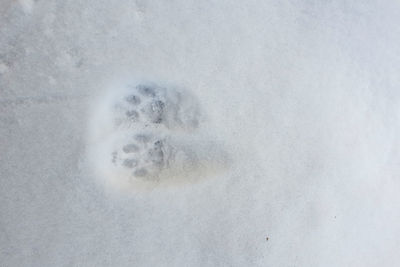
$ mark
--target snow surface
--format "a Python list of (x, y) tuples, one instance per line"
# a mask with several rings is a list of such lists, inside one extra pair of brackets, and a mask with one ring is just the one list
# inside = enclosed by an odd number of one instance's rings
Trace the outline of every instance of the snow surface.
[[(210, 1), (176, 0), (170, 1), (84, 0), (80, 1), (0, 0), (0, 266), (399, 266), (400, 262), (400, 140), (400, 104), (400, 2), (395, 0), (313, 1), (306, 0), (260, 1)], [(190, 169), (183, 160), (183, 179), (196, 181), (165, 186), (154, 178), (150, 190), (121, 190), (101, 181), (115, 174), (107, 165), (93, 164), (97, 156), (106, 157), (100, 149), (97, 155), (92, 154), (95, 132), (101, 133), (101, 112), (110, 102), (98, 100), (107, 92), (112, 94), (131, 81), (140, 79), (171, 88), (180, 88), (195, 98), (202, 116), (196, 133), (185, 132), (185, 138), (176, 138), (171, 147), (185, 147), (198, 158), (204, 158), (200, 166), (214, 170), (201, 172)], [(98, 179), (100, 167), (110, 171), (111, 175)]]

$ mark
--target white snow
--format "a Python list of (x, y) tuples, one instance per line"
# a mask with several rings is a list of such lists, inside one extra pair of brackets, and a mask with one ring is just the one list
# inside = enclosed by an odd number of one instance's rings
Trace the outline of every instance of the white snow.
[[(260, 1), (205, 1), (183, 0), (167, 1), (85, 0), (79, 1), (1, 0), (0, 9), (0, 266), (398, 266), (400, 261), (400, 155), (398, 135), (400, 131), (400, 74), (400, 3), (394, 0), (314, 1)], [(168, 186), (151, 179), (151, 190), (114, 190), (102, 181), (115, 174), (114, 170), (96, 160), (109, 152), (101, 141), (97, 152), (94, 147), (107, 122), (109, 99), (103, 97), (107, 92), (113, 95), (119, 86), (140, 78), (170, 88), (186, 91), (195, 98), (202, 117), (197, 130), (182, 133), (156, 127), (154, 134), (167, 133), (172, 148), (184, 148), (201, 161), (196, 170), (184, 160), (178, 160), (182, 182)], [(119, 152), (126, 140), (116, 135)], [(101, 178), (103, 168), (111, 174)]]
[(18, 1), (22, 8), (24, 12), (30, 14), (32, 11), (34, 4), (34, 0), (18, 0)]

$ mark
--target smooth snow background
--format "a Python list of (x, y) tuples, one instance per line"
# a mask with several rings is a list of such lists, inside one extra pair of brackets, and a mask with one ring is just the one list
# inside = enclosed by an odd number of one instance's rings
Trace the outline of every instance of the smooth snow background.
[[(399, 140), (400, 2), (390, 1), (165, 1), (88, 0), (84, 1), (0, 0), (0, 266), (398, 266), (400, 258)], [(89, 122), (88, 108), (110, 82), (123, 80), (128, 77), (145, 77), (155, 82), (174, 83), (195, 93), (207, 116), (204, 126), (215, 139), (224, 144), (232, 159), (231, 167), (220, 175), (195, 184), (166, 189), (160, 188), (144, 194), (112, 194), (98, 184), (85, 164), (86, 135)]]

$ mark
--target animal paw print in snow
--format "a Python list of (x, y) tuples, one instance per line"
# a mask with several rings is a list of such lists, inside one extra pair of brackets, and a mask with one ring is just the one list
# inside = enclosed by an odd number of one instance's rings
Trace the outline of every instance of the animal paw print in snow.
[(133, 135), (114, 151), (111, 153), (111, 160), (114, 165), (129, 170), (132, 176), (143, 179), (150, 178), (156, 178), (157, 174), (163, 170), (161, 169), (168, 167), (169, 162), (168, 161), (171, 148), (170, 150), (167, 138), (162, 138), (158, 135), (146, 133), (142, 133)]
[(194, 131), (198, 126), (198, 108), (194, 101), (188, 96), (173, 90), (169, 90), (155, 85), (148, 85), (140, 84), (136, 86), (127, 86), (127, 90), (121, 96), (114, 107), (114, 119), (116, 132), (125, 133), (122, 135), (130, 137), (114, 148), (111, 154), (111, 162), (117, 167), (129, 171), (132, 177), (139, 179), (157, 179), (158, 175), (165, 169), (169, 167), (170, 163), (173, 159), (175, 148), (169, 143), (170, 137), (174, 135), (177, 131)]
[(138, 126), (148, 128), (166, 128), (170, 130), (184, 129), (189, 130), (196, 129), (199, 123), (198, 120), (199, 113), (198, 108), (193, 98), (183, 93), (157, 86), (158, 85), (146, 85), (140, 84), (136, 86), (128, 86), (125, 94), (118, 102), (115, 106), (115, 126), (122, 128), (136, 127)]

